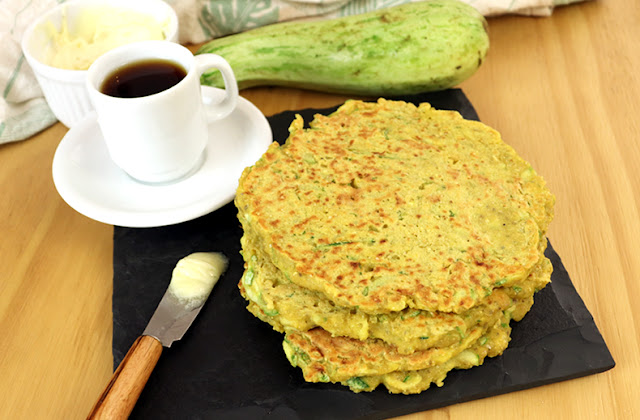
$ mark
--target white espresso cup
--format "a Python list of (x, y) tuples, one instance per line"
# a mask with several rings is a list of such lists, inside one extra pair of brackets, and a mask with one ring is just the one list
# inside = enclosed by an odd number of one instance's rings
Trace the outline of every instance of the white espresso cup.
[[(166, 183), (178, 180), (197, 170), (205, 155), (204, 151), (209, 140), (209, 124), (228, 115), (235, 109), (239, 96), (237, 83), (231, 67), (222, 57), (212, 54), (193, 55), (187, 48), (171, 41), (142, 41), (116, 48), (99, 57), (88, 69), (86, 84), (109, 154), (114, 163), (135, 179), (147, 183)], [(102, 92), (105, 81), (124, 68), (148, 61), (166, 60), (182, 68), (187, 73), (178, 83), (157, 93), (135, 97), (117, 97)], [(201, 91), (200, 75), (213, 67), (221, 72), (225, 85), (225, 97), (218, 103), (204, 103)]]

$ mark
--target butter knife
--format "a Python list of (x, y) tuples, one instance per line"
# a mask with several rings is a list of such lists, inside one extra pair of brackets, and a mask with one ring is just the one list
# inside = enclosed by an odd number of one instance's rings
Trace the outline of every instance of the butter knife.
[(118, 367), (86, 419), (125, 419), (129, 416), (160, 357), (163, 347), (170, 347), (172, 343), (182, 338), (204, 305), (217, 281), (227, 267), (227, 260), (222, 254), (198, 252), (181, 259), (173, 270), (170, 284), (142, 335), (137, 338)]

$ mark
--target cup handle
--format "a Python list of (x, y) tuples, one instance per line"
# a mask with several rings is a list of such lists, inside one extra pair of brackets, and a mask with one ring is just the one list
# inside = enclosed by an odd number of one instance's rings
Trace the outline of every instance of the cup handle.
[(205, 71), (215, 68), (220, 71), (225, 85), (225, 96), (221, 101), (215, 102), (205, 101), (205, 105), (207, 120), (210, 121), (221, 119), (227, 116), (235, 109), (238, 99), (239, 91), (235, 76), (228, 62), (221, 56), (214, 54), (202, 54), (194, 56), (199, 79)]

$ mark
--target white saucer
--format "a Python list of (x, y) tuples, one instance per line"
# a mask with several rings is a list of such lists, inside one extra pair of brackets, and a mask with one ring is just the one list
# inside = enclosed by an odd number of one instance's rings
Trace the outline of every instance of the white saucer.
[[(104, 223), (128, 227), (154, 227), (174, 224), (193, 219), (211, 212), (232, 201), (243, 169), (255, 163), (266, 150), (272, 140), (271, 129), (264, 115), (249, 101), (240, 96), (237, 108), (227, 117), (209, 125), (210, 138), (202, 165), (190, 176), (171, 184), (151, 185), (135, 181), (111, 161), (94, 113), (73, 127), (63, 138), (54, 155), (52, 172), (54, 183), (60, 195), (72, 208), (88, 217)], [(222, 90), (204, 86), (202, 94), (215, 100), (224, 94)]]

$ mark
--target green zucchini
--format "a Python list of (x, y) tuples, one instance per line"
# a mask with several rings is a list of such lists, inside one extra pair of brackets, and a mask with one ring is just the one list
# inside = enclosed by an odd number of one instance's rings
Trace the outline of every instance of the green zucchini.
[[(240, 88), (275, 85), (337, 93), (363, 95), (397, 95), (440, 90), (455, 86), (470, 77), (480, 66), (490, 46), (485, 18), (471, 6), (458, 0), (426, 0), (328, 20), (277, 23), (206, 42), (196, 53), (212, 53), (220, 55), (228, 61), (234, 71)], [(203, 75), (202, 83), (210, 86), (223, 87), (218, 70), (210, 70)]]

